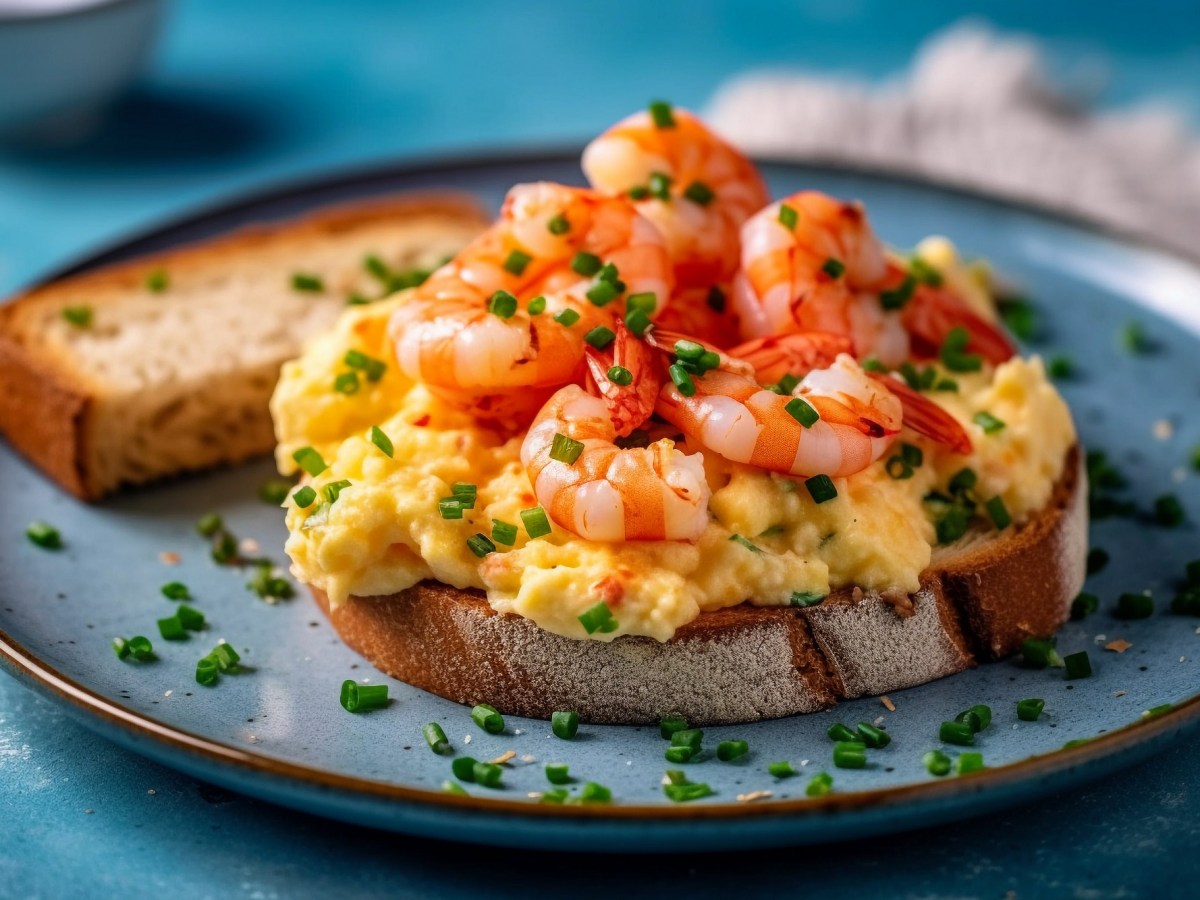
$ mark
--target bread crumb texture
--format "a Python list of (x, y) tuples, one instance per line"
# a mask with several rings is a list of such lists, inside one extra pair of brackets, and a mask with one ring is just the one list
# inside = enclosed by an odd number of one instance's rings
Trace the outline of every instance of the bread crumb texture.
[[(709, 526), (696, 544), (665, 542), (598, 543), (583, 540), (555, 526), (550, 536), (528, 539), (519, 512), (538, 505), (518, 456), (521, 440), (481, 427), (405, 377), (394, 363), (386, 335), (388, 315), (406, 296), (349, 311), (300, 358), (285, 365), (272, 402), (281, 471), (295, 471), (290, 454), (303, 445), (317, 448), (330, 467), (309, 482), (318, 489), (334, 481), (350, 481), (332, 504), (319, 501), (302, 510), (289, 503), (287, 548), (297, 577), (327, 594), (334, 609), (350, 597), (395, 594), (425, 580), (484, 591), (493, 610), (517, 614), (562, 637), (609, 641), (626, 633), (665, 641), (701, 613), (747, 602), (759, 606), (787, 606), (795, 593), (823, 596), (843, 586), (902, 595), (918, 592), (937, 537), (923, 499), (930, 491), (947, 491), (951, 476), (968, 466), (978, 474), (974, 494), (981, 504), (998, 495), (1018, 525), (1047, 504), (1076, 435), (1068, 408), (1046, 377), (1041, 359), (1015, 359), (977, 373), (952, 373), (960, 390), (927, 393), (963, 424), (974, 445), (970, 456), (957, 455), (907, 430), (900, 439), (921, 448), (924, 462), (905, 480), (888, 476), (885, 458), (850, 478), (835, 479), (838, 497), (817, 505), (799, 479), (786, 478), (706, 455), (706, 472), (712, 491)], [(390, 363), (383, 377), (349, 396), (332, 389), (348, 348)], [(516, 543), (479, 559), (465, 543), (476, 532), (491, 537), (493, 519), (517, 525)], [(442, 519), (437, 505), (457, 481), (477, 484), (477, 503), (459, 519)], [(602, 600), (608, 604), (619, 627), (611, 632), (588, 635), (577, 617)], [(395, 449), (390, 459), (368, 440), (373, 424), (385, 432)], [(1005, 425), (988, 433), (972, 419), (982, 410)], [(679, 448), (690, 453), (701, 449), (685, 440)]]

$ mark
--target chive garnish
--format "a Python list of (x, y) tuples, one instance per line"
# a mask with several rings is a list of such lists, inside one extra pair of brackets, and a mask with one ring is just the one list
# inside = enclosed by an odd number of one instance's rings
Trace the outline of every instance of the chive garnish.
[(388, 685), (360, 685), (353, 680), (347, 679), (342, 684), (340, 694), (341, 705), (349, 712), (358, 712), (381, 708), (388, 704)]
[(882, 749), (891, 743), (891, 737), (887, 732), (869, 723), (861, 722), (856, 726), (857, 733), (855, 740), (860, 741), (872, 749)]
[[(292, 455), (293, 460), (309, 475), (315, 477), (323, 473), (328, 467), (320, 453), (310, 446), (295, 450)], [(220, 527), (218, 518), (218, 528)]]
[(706, 783), (693, 783), (686, 780), (681, 773), (679, 780), (672, 779), (671, 782), (663, 785), (664, 794), (674, 802), (690, 802), (714, 795), (716, 792)]
[(567, 328), (577, 323), (581, 318), (580, 314), (575, 310), (570, 308), (566, 308), (553, 315), (553, 320)]
[(1012, 521), (1011, 516), (1007, 509), (1002, 497), (998, 495), (991, 498), (984, 504), (989, 516), (997, 530), (1004, 530)]
[(512, 294), (503, 290), (497, 290), (488, 301), (488, 312), (503, 319), (511, 318), (516, 313), (518, 306), (517, 298)]
[(492, 540), (497, 544), (502, 544), (508, 546), (514, 545), (517, 537), (517, 526), (513, 524), (499, 520), (493, 519), (492, 524)]
[(661, 172), (652, 172), (649, 177), (648, 184), (648, 189), (650, 194), (660, 200), (667, 201), (670, 199), (670, 189), (672, 180), (668, 174)]
[(998, 309), (1001, 319), (1008, 328), (1018, 339), (1028, 342), (1034, 339), (1038, 330), (1037, 313), (1033, 306), (1024, 298), (1003, 298), (998, 305)]
[(794, 230), (798, 222), (798, 213), (794, 208), (786, 204), (781, 204), (779, 209), (778, 220), (783, 226), (789, 230)]
[(762, 553), (761, 549), (751, 541), (740, 534), (735, 533), (730, 535), (729, 540), (738, 544), (755, 553)]
[(676, 732), (687, 730), (688, 726), (687, 720), (683, 716), (672, 714), (664, 716), (660, 719), (660, 736), (664, 739), (670, 740)]
[(561, 433), (556, 433), (553, 439), (549, 455), (551, 459), (570, 465), (575, 463), (584, 450), (584, 444)]
[(159, 268), (151, 271), (146, 275), (145, 284), (146, 289), (153, 293), (162, 293), (166, 291), (169, 285), (169, 277), (167, 272), (163, 269)]
[(789, 601), (789, 605), (795, 607), (805, 608), (817, 605), (823, 602), (827, 595), (822, 593), (806, 591), (796, 591), (792, 593)]
[(1154, 349), (1153, 344), (1146, 334), (1142, 325), (1137, 322), (1130, 322), (1123, 326), (1118, 335), (1119, 341), (1123, 349), (1132, 354), (1139, 355), (1149, 353)]
[(452, 751), (450, 743), (443, 729), (438, 723), (430, 722), (421, 727), (422, 734), (427, 744), (435, 754), (443, 755)]
[(503, 774), (503, 771), (500, 765), (486, 762), (476, 762), (473, 767), (473, 778), (474, 782), (485, 787), (496, 788), (500, 786)]
[(859, 739), (857, 733), (842, 723), (833, 723), (827, 730), (828, 737), (836, 742), (852, 742)]
[(315, 490), (311, 486), (305, 485), (296, 489), (292, 496), (292, 498), (297, 508), (304, 509), (308, 508), (316, 499), (317, 495)]
[(941, 724), (939, 731), (939, 739), (945, 743), (963, 746), (973, 745), (975, 741), (974, 737), (975, 731), (969, 724), (961, 722), (946, 721)]
[(203, 613), (185, 603), (181, 603), (176, 610), (176, 616), (181, 625), (189, 631), (199, 631), (203, 629), (205, 625), (205, 617)]
[[(805, 428), (811, 428), (820, 418), (819, 413), (810, 404), (800, 397), (793, 397), (785, 406), (785, 411)], [(782, 391), (783, 387), (782, 380), (780, 386)]]
[(1070, 654), (1063, 658), (1063, 662), (1066, 670), (1066, 677), (1069, 679), (1076, 679), (1092, 676), (1092, 669), (1089, 656), (1087, 651), (1080, 651), (1074, 654)]
[(913, 256), (909, 261), (909, 272), (922, 283), (934, 287), (942, 286), (943, 276), (939, 270), (918, 256)]
[(518, 249), (513, 249), (508, 255), (501, 266), (508, 272), (516, 276), (521, 276), (532, 259), (530, 255)]
[(988, 412), (980, 410), (972, 416), (972, 421), (982, 429), (985, 434), (993, 434), (999, 432), (1005, 428), (1006, 423)]
[(318, 293), (324, 291), (324, 284), (322, 279), (319, 275), (297, 272), (292, 275), (291, 285), (294, 290), (300, 292), (311, 292)]
[(119, 659), (123, 660), (129, 656), (130, 652), (128, 641), (121, 637), (114, 637), (112, 641), (112, 645), (114, 652)]
[(833, 257), (826, 259), (821, 268), (823, 272), (831, 278), (836, 279), (840, 277), (845, 271), (845, 263)]
[(478, 761), (471, 757), (467, 756), (462, 756), (454, 759), (451, 763), (451, 768), (454, 775), (462, 781), (472, 783), (475, 781), (474, 772), (475, 767)]
[(349, 480), (341, 479), (324, 485), (321, 489), (321, 493), (328, 503), (332, 504), (338, 500), (342, 491), (353, 485)]
[(461, 499), (453, 496), (452, 497), (442, 498), (438, 501), (438, 507), (441, 518), (449, 520), (455, 520), (462, 519), (464, 514), (464, 507)]
[(387, 364), (381, 360), (371, 357), (360, 351), (352, 349), (346, 352), (343, 358), (344, 364), (353, 369), (363, 371), (369, 381), (374, 383), (379, 381), (387, 370)]
[(983, 705), (975, 705), (955, 716), (955, 722), (966, 724), (971, 728), (973, 733), (977, 733), (988, 727), (992, 720), (992, 712), (989, 706)]
[(477, 557), (482, 558), (491, 553), (496, 551), (496, 546), (491, 540), (481, 533), (477, 533), (466, 540), (467, 546)]
[(1102, 548), (1092, 548), (1089, 552), (1087, 557), (1086, 568), (1088, 575), (1096, 574), (1104, 569), (1110, 560), (1110, 556), (1108, 552)]
[(219, 675), (219, 668), (215, 660), (209, 657), (204, 657), (197, 661), (195, 675), (196, 682), (205, 686), (211, 686), (217, 683)]
[(166, 640), (183, 640), (187, 638), (187, 634), (185, 629), (177, 616), (171, 616), (157, 620), (157, 625), (160, 635)]
[(552, 217), (547, 224), (547, 228), (550, 233), (559, 236), (566, 234), (570, 231), (570, 224), (568, 220), (564, 215), (560, 213)]
[(565, 740), (573, 739), (577, 734), (580, 720), (579, 713), (572, 711), (556, 711), (552, 714), (551, 727), (554, 735)]
[(618, 629), (618, 623), (613, 616), (612, 611), (605, 602), (601, 601), (583, 612), (577, 618), (589, 635), (597, 632), (604, 633), (610, 633)]
[(44, 549), (57, 550), (63, 546), (61, 535), (57, 529), (43, 521), (37, 521), (30, 524), (25, 531), (26, 536), (33, 544)]
[(650, 102), (648, 106), (648, 110), (655, 127), (662, 129), (672, 128), (676, 126), (676, 122), (671, 104), (665, 101), (658, 100)]
[(1092, 594), (1084, 592), (1081, 592), (1072, 602), (1070, 614), (1071, 619), (1076, 621), (1084, 619), (1089, 615), (1098, 611), (1100, 604), (1099, 598)]
[(532, 317), (544, 313), (547, 303), (546, 298), (542, 294), (530, 300), (527, 306), (527, 310)]
[(610, 345), (615, 338), (615, 333), (605, 325), (599, 325), (589, 331), (584, 338), (586, 342), (597, 349), (603, 349)]
[(605, 307), (619, 296), (624, 286), (621, 282), (614, 283), (606, 280), (599, 280), (586, 291), (585, 295), (592, 304), (598, 307)]
[(476, 503), (477, 497), (477, 487), (475, 484), (466, 482), (457, 482), (452, 485), (451, 490), (452, 495), (460, 500), (461, 505), (467, 509), (473, 509)]
[(1069, 357), (1060, 354), (1050, 357), (1047, 363), (1047, 371), (1050, 377), (1055, 380), (1066, 380), (1074, 377), (1074, 365), (1072, 361)]
[(838, 494), (835, 485), (830, 477), (822, 474), (811, 477), (805, 480), (804, 484), (814, 502), (820, 504), (836, 498)]
[(728, 762), (739, 758), (747, 754), (749, 749), (748, 742), (741, 740), (729, 740), (719, 742), (717, 749), (717, 758), (721, 761)]
[(923, 755), (922, 759), (923, 763), (930, 774), (939, 777), (945, 776), (951, 771), (952, 763), (950, 757), (940, 750), (932, 750)]
[(394, 452), (394, 447), (391, 441), (385, 433), (378, 426), (372, 426), (369, 433), (369, 438), (372, 444), (382, 453), (389, 458), (393, 458)]
[(629, 386), (632, 382), (633, 376), (629, 369), (618, 365), (614, 365), (608, 369), (606, 376), (612, 383), (622, 386)]
[(73, 306), (63, 308), (62, 313), (63, 319), (76, 328), (84, 329), (90, 327), (93, 321), (93, 309), (89, 306)]
[(700, 751), (702, 745), (703, 735), (703, 729), (684, 729), (674, 732), (671, 736), (671, 746), (689, 748), (694, 753)]
[(965, 752), (959, 754), (955, 761), (955, 774), (960, 776), (983, 770), (985, 768), (982, 754), (978, 752)]
[(838, 768), (849, 768), (858, 769), (865, 768), (867, 764), (866, 749), (866, 744), (860, 741), (846, 741), (835, 744), (833, 752), (833, 765)]
[(551, 527), (544, 509), (540, 506), (531, 509), (521, 510), (519, 514), (528, 535), (531, 539), (537, 538), (551, 533)]
[(696, 387), (691, 375), (683, 365), (677, 363), (669, 366), (668, 373), (673, 383), (682, 395), (687, 397), (694, 396), (696, 392)]
[(258, 493), (259, 499), (266, 503), (277, 506), (282, 504), (286, 499), (292, 488), (292, 482), (280, 479), (271, 479), (261, 485)]
[(572, 780), (569, 774), (569, 768), (568, 764), (562, 763), (547, 763), (544, 770), (546, 778), (551, 784), (559, 785), (568, 784)]
[(356, 372), (347, 372), (338, 374), (335, 378), (333, 386), (335, 392), (347, 395), (352, 395), (358, 392), (360, 385), (358, 376)]
[(806, 796), (811, 797), (819, 797), (827, 795), (832, 791), (833, 785), (833, 778), (827, 772), (820, 772), (811, 779), (806, 787), (805, 792)]
[(959, 326), (952, 329), (947, 335), (939, 352), (939, 357), (944, 365), (953, 372), (970, 372), (979, 371), (982, 367), (982, 358), (977, 355), (965, 352), (970, 339), (969, 332), (964, 328)]
[(592, 276), (599, 272), (603, 264), (600, 258), (596, 255), (588, 252), (580, 251), (573, 258), (570, 265), (573, 271), (586, 277)]
[(708, 206), (715, 198), (715, 194), (709, 186), (699, 181), (693, 181), (684, 191), (684, 196), (689, 200), (701, 206)]
[(670, 763), (680, 764), (690, 762), (696, 751), (689, 747), (683, 746), (669, 746), (664, 751), (664, 758)]
[(1122, 593), (1118, 598), (1117, 604), (1114, 614), (1117, 618), (1129, 620), (1147, 618), (1152, 615), (1154, 607), (1152, 596), (1144, 593)]
[(1022, 642), (1020, 650), (1023, 664), (1027, 667), (1040, 669), (1049, 666), (1060, 666), (1064, 662), (1055, 649), (1055, 638), (1044, 639), (1036, 638), (1030, 638)]
[(472, 708), (470, 715), (475, 724), (490, 734), (498, 734), (504, 731), (504, 719), (495, 708), (489, 704), (478, 704)]
[(1031, 698), (1018, 701), (1017, 706), (1017, 714), (1019, 720), (1026, 721), (1037, 721), (1044, 710), (1045, 704), (1045, 700), (1038, 698)]
[(205, 537), (212, 537), (223, 528), (223, 521), (220, 515), (215, 513), (210, 513), (201, 517), (196, 524), (196, 529), (199, 534)]
[(179, 601), (191, 599), (190, 591), (186, 585), (177, 581), (173, 581), (163, 585), (160, 590), (163, 596), (171, 600)]
[(913, 297), (917, 283), (916, 279), (911, 275), (906, 275), (900, 285), (893, 289), (885, 290), (880, 293), (880, 302), (883, 309), (891, 311), (903, 309)]
[(789, 761), (778, 761), (770, 763), (767, 767), (768, 774), (780, 779), (794, 776), (799, 774), (794, 768)]

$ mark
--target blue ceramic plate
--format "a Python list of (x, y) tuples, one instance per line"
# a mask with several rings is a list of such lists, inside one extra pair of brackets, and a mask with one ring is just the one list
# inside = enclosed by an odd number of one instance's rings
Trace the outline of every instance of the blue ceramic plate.
[[(1062, 384), (1088, 448), (1103, 448), (1130, 480), (1120, 495), (1147, 510), (1159, 494), (1176, 493), (1190, 517), (1182, 527), (1164, 529), (1148, 517), (1112, 517), (1093, 524), (1093, 545), (1107, 549), (1113, 560), (1088, 583), (1104, 604), (1100, 612), (1061, 630), (1061, 652), (1089, 651), (1094, 676), (1067, 682), (1061, 669), (1034, 671), (1001, 662), (893, 695), (894, 713), (873, 698), (847, 703), (828, 713), (707, 730), (706, 746), (731, 737), (749, 741), (750, 754), (731, 764), (712, 759), (685, 768), (717, 792), (709, 799), (677, 806), (663, 797), (664, 745), (655, 728), (584, 726), (575, 741), (558, 740), (545, 722), (510, 718), (502, 735), (485, 735), (460, 706), (383, 677), (342, 644), (307, 596), (269, 606), (245, 588), (248, 573), (214, 565), (193, 526), (202, 514), (217, 509), (233, 531), (281, 562), (285, 534), (280, 510), (257, 500), (257, 488), (274, 473), (267, 461), (126, 493), (96, 506), (83, 506), (50, 486), (5, 448), (0, 449), (0, 657), (15, 676), (63, 703), (96, 731), (154, 759), (237, 790), (340, 819), (413, 833), (517, 846), (615, 850), (728, 848), (822, 841), (902, 829), (973, 814), (1099, 777), (1152, 752), (1200, 719), (1200, 619), (1172, 615), (1166, 607), (1188, 559), (1200, 553), (1192, 516), (1200, 516), (1200, 481), (1188, 459), (1200, 436), (1194, 410), (1200, 382), (1200, 270), (1179, 259), (1108, 237), (1042, 213), (913, 183), (795, 166), (765, 166), (775, 194), (810, 187), (864, 200), (881, 235), (903, 247), (932, 232), (952, 236), (967, 253), (985, 256), (1037, 304), (1042, 342), (1025, 349), (1070, 356), (1077, 374)], [(287, 190), (208, 212), (130, 242), (81, 264), (82, 268), (218, 233), (250, 221), (288, 216), (326, 203), (397, 190), (450, 187), (471, 191), (494, 205), (513, 182), (545, 178), (579, 180), (575, 156), (565, 154), (384, 170)], [(978, 702), (991, 705), (995, 721), (977, 740), (988, 770), (968, 777), (933, 778), (922, 764), (943, 720)], [(467, 798), (442, 792), (451, 764), (426, 748), (419, 726), (439, 721), (458, 752), (486, 760), (514, 750), (501, 790), (469, 787)], [(833, 769), (828, 725), (881, 719), (894, 740), (861, 771)], [(542, 769), (546, 762), (568, 762), (572, 773), (612, 788), (612, 806), (540, 806), (527, 795), (548, 788)], [(158, 640), (154, 621), (173, 610), (158, 588), (172, 579), (187, 583), (212, 627), (182, 644)], [(194, 682), (195, 662), (223, 637), (236, 647), (250, 670), (207, 689)], [(337, 702), (345, 678), (389, 682), (393, 701), (386, 710), (351, 716)], [(118, 660), (110, 648), (111, 637), (139, 633), (154, 637), (159, 659), (142, 665)], [(1110, 612), (1120, 591), (1153, 590), (1157, 611), (1145, 621), (1119, 621)], [(66, 543), (59, 553), (40, 550), (21, 536), (34, 518), (58, 525)], [(1015, 703), (1028, 696), (1046, 699), (1046, 714), (1037, 722), (1018, 722)], [(835, 792), (819, 800), (805, 798), (805, 785), (820, 770), (833, 774)], [(1118, 335), (1133, 322), (1143, 330), (1146, 352), (1124, 350)], [(775, 760), (791, 760), (800, 776), (778, 781), (766, 769)], [(1176, 704), (1160, 717), (1142, 718), (1144, 709)], [(1116, 638), (1131, 644), (1122, 654), (1103, 647)], [(750, 803), (736, 798), (761, 790), (771, 794)], [(179, 565), (164, 565), (163, 552), (179, 553)]]

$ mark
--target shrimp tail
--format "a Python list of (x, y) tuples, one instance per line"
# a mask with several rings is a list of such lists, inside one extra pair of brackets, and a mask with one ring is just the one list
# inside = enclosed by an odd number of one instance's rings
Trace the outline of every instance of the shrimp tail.
[[(644, 424), (652, 415), (662, 382), (660, 355), (630, 332), (619, 317), (615, 322), (616, 337), (608, 349), (602, 350), (588, 346), (585, 356), (589, 375), (589, 384), (605, 403), (618, 436), (625, 437)], [(629, 373), (632, 379), (627, 385), (614, 381), (611, 373), (614, 367), (620, 367)]]
[(995, 366), (1010, 359), (1016, 352), (1015, 347), (1002, 329), (970, 309), (959, 297), (943, 289), (922, 286), (902, 314), (902, 323), (911, 336), (913, 351), (921, 357), (936, 358), (948, 335), (954, 328), (964, 328), (969, 337), (965, 351), (979, 355)]
[(853, 343), (849, 337), (823, 332), (805, 332), (800, 333), (757, 338), (743, 343), (729, 350), (729, 355), (747, 362), (753, 366), (757, 380), (764, 384), (776, 383), (786, 375), (791, 374), (800, 378), (813, 369), (828, 368), (840, 353), (852, 353)]
[(972, 451), (971, 440), (959, 422), (941, 407), (902, 381), (880, 373), (868, 373), (875, 379), (886, 386), (888, 390), (900, 400), (903, 412), (903, 425), (945, 446), (953, 452), (965, 455)]

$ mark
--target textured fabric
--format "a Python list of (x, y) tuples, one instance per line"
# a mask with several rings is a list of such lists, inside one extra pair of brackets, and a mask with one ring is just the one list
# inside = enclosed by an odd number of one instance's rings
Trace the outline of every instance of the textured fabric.
[(1080, 215), (1117, 230), (1154, 241), (1200, 259), (1200, 143), (1173, 110), (1152, 106), (1090, 115), (1082, 103), (1044, 76), (1038, 49), (1028, 41), (999, 36), (980, 26), (963, 24), (933, 37), (918, 53), (908, 74), (879, 87), (800, 74), (747, 74), (721, 89), (708, 111), (715, 126), (749, 152), (808, 161), (832, 162), (924, 176), (944, 183), (970, 187)]

